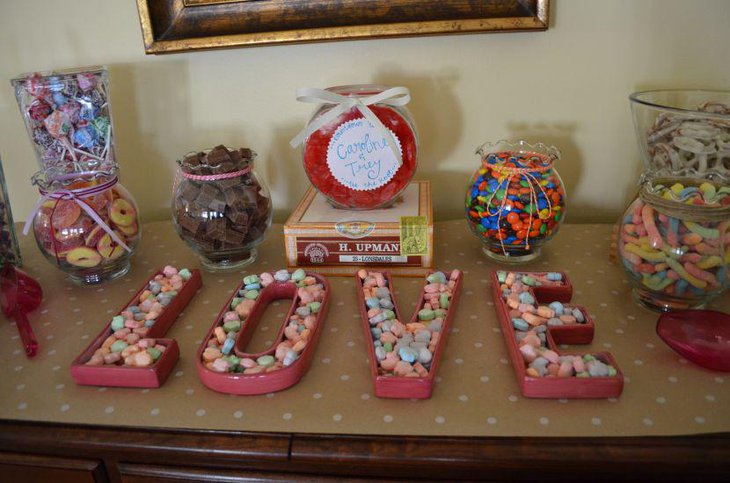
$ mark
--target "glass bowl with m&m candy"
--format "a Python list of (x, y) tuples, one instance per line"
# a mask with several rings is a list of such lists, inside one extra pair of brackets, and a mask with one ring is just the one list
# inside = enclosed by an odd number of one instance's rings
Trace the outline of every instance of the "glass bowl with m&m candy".
[(557, 148), (539, 143), (533, 145), (523, 141), (513, 142), (502, 140), (494, 143), (489, 142), (482, 145), (475, 152), (481, 156), (481, 164), (472, 177), (466, 192), (466, 217), (471, 230), (483, 242), (485, 255), (498, 261), (512, 263), (526, 262), (537, 258), (544, 243), (555, 235), (565, 215), (565, 192), (562, 181), (553, 164), (560, 158), (560, 152)]

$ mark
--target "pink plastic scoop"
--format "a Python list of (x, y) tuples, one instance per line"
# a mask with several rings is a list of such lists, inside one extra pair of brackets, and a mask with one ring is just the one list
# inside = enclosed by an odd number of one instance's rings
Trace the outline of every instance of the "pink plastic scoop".
[(730, 371), (730, 315), (722, 312), (707, 310), (683, 310), (663, 313), (659, 318), (656, 329), (657, 333), (662, 340), (678, 353), (692, 362), (708, 369), (719, 371)]
[(5, 315), (15, 320), (27, 357), (34, 357), (38, 350), (38, 343), (26, 315), (40, 305), (42, 298), (42, 290), (38, 282), (20, 270), (10, 263), (6, 263), (0, 273), (0, 304)]

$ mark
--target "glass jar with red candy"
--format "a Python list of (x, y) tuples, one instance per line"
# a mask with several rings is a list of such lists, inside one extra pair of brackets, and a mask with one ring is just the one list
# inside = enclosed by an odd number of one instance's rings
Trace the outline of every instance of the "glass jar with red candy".
[(466, 217), (473, 232), (484, 244), (484, 251), (487, 256), (502, 262), (526, 262), (538, 257), (543, 244), (555, 235), (565, 215), (565, 193), (563, 184), (553, 164), (561, 157), (557, 148), (539, 143), (532, 145), (524, 141), (511, 142), (502, 140), (495, 143), (486, 143), (478, 148), (477, 152), (481, 157), (481, 165), (472, 177), (466, 192)]
[[(310, 126), (321, 125), (304, 140), (303, 161), (305, 171), (312, 184), (334, 207), (358, 210), (383, 208), (392, 204), (407, 186), (416, 171), (418, 148), (418, 137), (412, 117), (404, 105), (410, 99), (405, 88), (393, 88), (377, 85), (352, 85), (329, 88), (321, 92), (334, 94), (329, 98), (319, 97), (322, 102), (309, 122)], [(379, 122), (365, 117), (363, 109), (369, 110)], [(342, 111), (331, 119), (333, 108)]]

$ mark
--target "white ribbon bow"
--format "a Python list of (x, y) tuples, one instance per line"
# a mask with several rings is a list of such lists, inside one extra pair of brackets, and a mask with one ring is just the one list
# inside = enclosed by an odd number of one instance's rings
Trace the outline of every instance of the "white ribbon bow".
[(324, 103), (337, 105), (319, 117), (313, 120), (298, 134), (290, 142), (292, 148), (302, 144), (307, 137), (352, 108), (357, 108), (360, 112), (383, 136), (389, 147), (396, 157), (399, 166), (402, 165), (402, 156), (397, 144), (393, 138), (393, 134), (386, 128), (368, 106), (375, 104), (383, 104), (395, 107), (402, 106), (408, 103), (411, 99), (409, 91), (406, 87), (394, 87), (368, 97), (349, 97), (326, 90), (314, 88), (303, 88), (296, 90), (297, 101), (318, 104)]

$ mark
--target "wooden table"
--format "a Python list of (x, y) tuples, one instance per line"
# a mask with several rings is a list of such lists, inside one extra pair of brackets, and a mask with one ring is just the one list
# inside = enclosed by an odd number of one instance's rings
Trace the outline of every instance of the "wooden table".
[[(168, 334), (180, 344), (181, 358), (170, 379), (159, 389), (147, 390), (75, 386), (69, 374), (69, 364), (155, 268), (168, 263), (194, 268), (198, 263), (166, 222), (147, 224), (129, 276), (102, 287), (76, 287), (44, 260), (31, 239), (22, 239), (25, 270), (40, 280), (46, 293), (42, 307), (30, 317), (42, 347), (36, 359), (24, 358), (14, 325), (0, 323), (0, 481), (241, 481), (248, 478), (285, 479), (305, 475), (342, 480), (347, 477), (477, 479), (600, 479), (621, 480), (672, 479), (727, 479), (730, 475), (730, 376), (696, 367), (671, 351), (654, 333), (655, 314), (633, 304), (624, 271), (607, 261), (610, 225), (567, 225), (545, 249), (543, 257), (522, 269), (567, 271), (576, 289), (574, 302), (586, 307), (596, 321), (595, 341), (587, 347), (565, 347), (566, 352), (611, 351), (627, 378), (623, 395), (612, 400), (537, 400), (520, 396), (489, 292), (488, 274), (499, 266), (487, 261), (462, 220), (436, 223), (436, 268), (462, 268), (465, 272), (463, 295), (431, 400), (423, 401), (375, 399), (366, 362), (365, 340), (356, 317), (356, 292), (351, 278), (332, 277), (333, 301), (312, 367), (300, 384), (280, 393), (251, 397), (217, 394), (199, 383), (192, 359), (215, 315), (243, 274), (282, 268), (284, 261), (281, 225), (273, 225), (256, 264), (243, 271), (225, 274), (204, 273), (204, 286)], [(278, 309), (269, 309), (252, 344), (263, 347), (278, 325)], [(415, 300), (421, 280), (398, 278), (395, 283), (399, 301), (403, 306)], [(710, 306), (730, 311), (728, 295)]]

